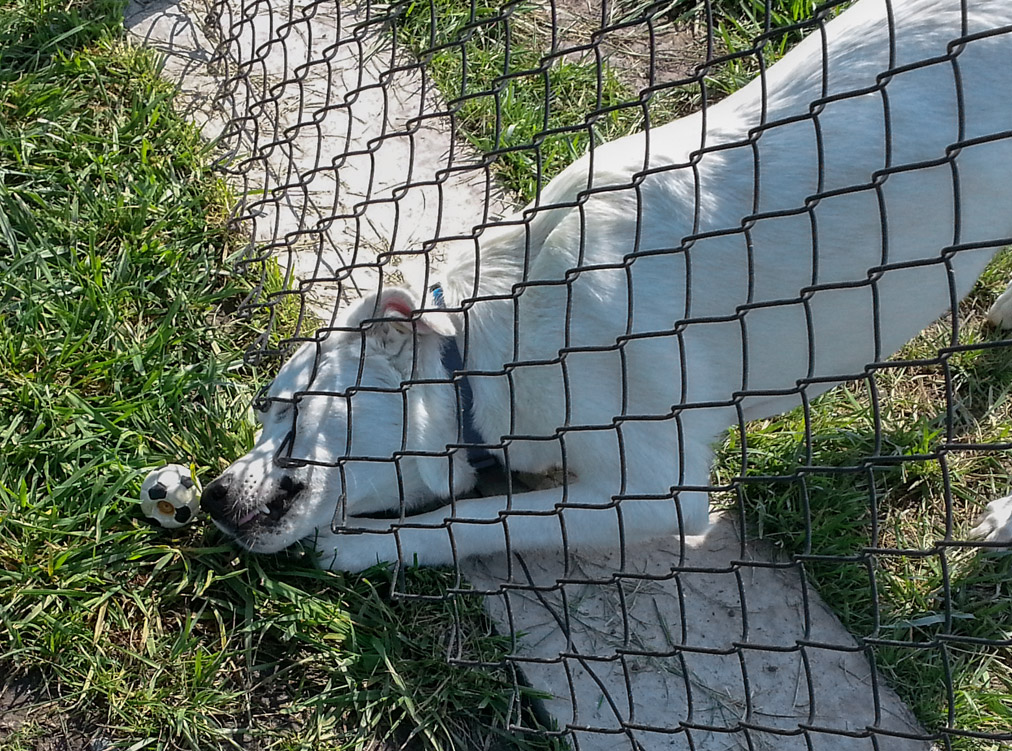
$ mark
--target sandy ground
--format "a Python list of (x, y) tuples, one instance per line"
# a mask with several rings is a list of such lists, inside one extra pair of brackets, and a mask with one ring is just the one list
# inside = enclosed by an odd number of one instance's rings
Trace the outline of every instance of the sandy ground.
[(522, 634), (514, 649), (516, 665), (533, 687), (550, 689), (555, 697), (545, 706), (561, 726), (573, 727), (575, 745), (583, 751), (618, 749), (720, 751), (752, 749), (756, 751), (924, 751), (932, 745), (900, 736), (923, 734), (909, 710), (887, 686), (875, 681), (863, 650), (804, 579), (800, 566), (777, 558), (765, 545), (742, 542), (731, 517), (713, 516), (714, 525), (706, 538), (687, 538), (683, 551), (675, 540), (655, 548), (627, 550), (624, 564), (617, 554), (570, 557), (568, 572), (562, 556), (545, 554), (519, 562), (496, 559), (469, 562), (465, 574), (476, 589), (490, 592), (485, 605), (495, 620)]
[[(423, 289), (429, 264), (439, 264), (438, 254), (421, 252), (434, 238), (470, 235), (476, 225), (499, 218), (510, 209), (482, 160), (451, 137), (450, 119), (417, 65), (401, 65), (384, 30), (369, 23), (354, 7), (306, 6), (293, 11), (286, 5), (262, 4), (240, 21), (227, 16), (215, 23), (208, 10), (184, 3), (133, 1), (126, 18), (132, 34), (166, 55), (165, 76), (181, 85), (183, 105), (210, 138), (217, 137), (231, 161), (229, 170), (239, 193), (248, 197), (240, 211), (256, 249), (250, 255), (273, 254), (285, 269), (290, 269), (324, 322), (334, 313), (335, 302), (356, 298), (384, 283), (414, 283)], [(208, 32), (217, 40), (230, 32), (217, 59)], [(380, 270), (376, 258), (396, 250)]]

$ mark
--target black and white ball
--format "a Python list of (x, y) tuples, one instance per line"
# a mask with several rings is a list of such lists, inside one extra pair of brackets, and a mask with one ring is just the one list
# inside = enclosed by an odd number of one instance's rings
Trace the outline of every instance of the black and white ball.
[(142, 512), (164, 528), (173, 529), (181, 528), (194, 519), (199, 508), (200, 492), (188, 468), (181, 465), (171, 464), (150, 472), (142, 483), (140, 494)]

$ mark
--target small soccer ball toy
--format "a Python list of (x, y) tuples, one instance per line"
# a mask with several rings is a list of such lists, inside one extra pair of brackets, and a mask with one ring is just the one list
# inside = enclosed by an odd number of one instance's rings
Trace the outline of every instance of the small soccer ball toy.
[(142, 483), (140, 494), (142, 512), (164, 528), (175, 529), (183, 527), (194, 518), (199, 507), (200, 494), (188, 468), (181, 465), (171, 464), (150, 472)]

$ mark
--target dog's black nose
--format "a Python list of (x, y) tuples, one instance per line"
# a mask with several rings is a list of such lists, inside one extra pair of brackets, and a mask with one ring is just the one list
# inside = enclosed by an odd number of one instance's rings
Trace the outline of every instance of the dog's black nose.
[(205, 487), (202, 493), (200, 502), (202, 509), (214, 519), (221, 519), (225, 514), (225, 501), (227, 497), (229, 488), (232, 482), (232, 476), (229, 474), (224, 474)]

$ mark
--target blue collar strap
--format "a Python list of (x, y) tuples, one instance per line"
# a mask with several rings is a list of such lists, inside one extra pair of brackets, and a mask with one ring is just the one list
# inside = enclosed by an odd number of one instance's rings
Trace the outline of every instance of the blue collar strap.
[[(457, 385), (458, 404), (459, 410), (458, 419), (466, 449), (468, 461), (477, 471), (498, 466), (498, 462), (491, 452), (479, 444), (484, 444), (484, 439), (475, 427), (472, 410), (473, 402), (473, 394), (460, 351), (454, 336), (444, 338), (442, 349), (442, 363)], [(429, 288), (435, 308), (446, 309), (442, 288), (438, 283)]]

